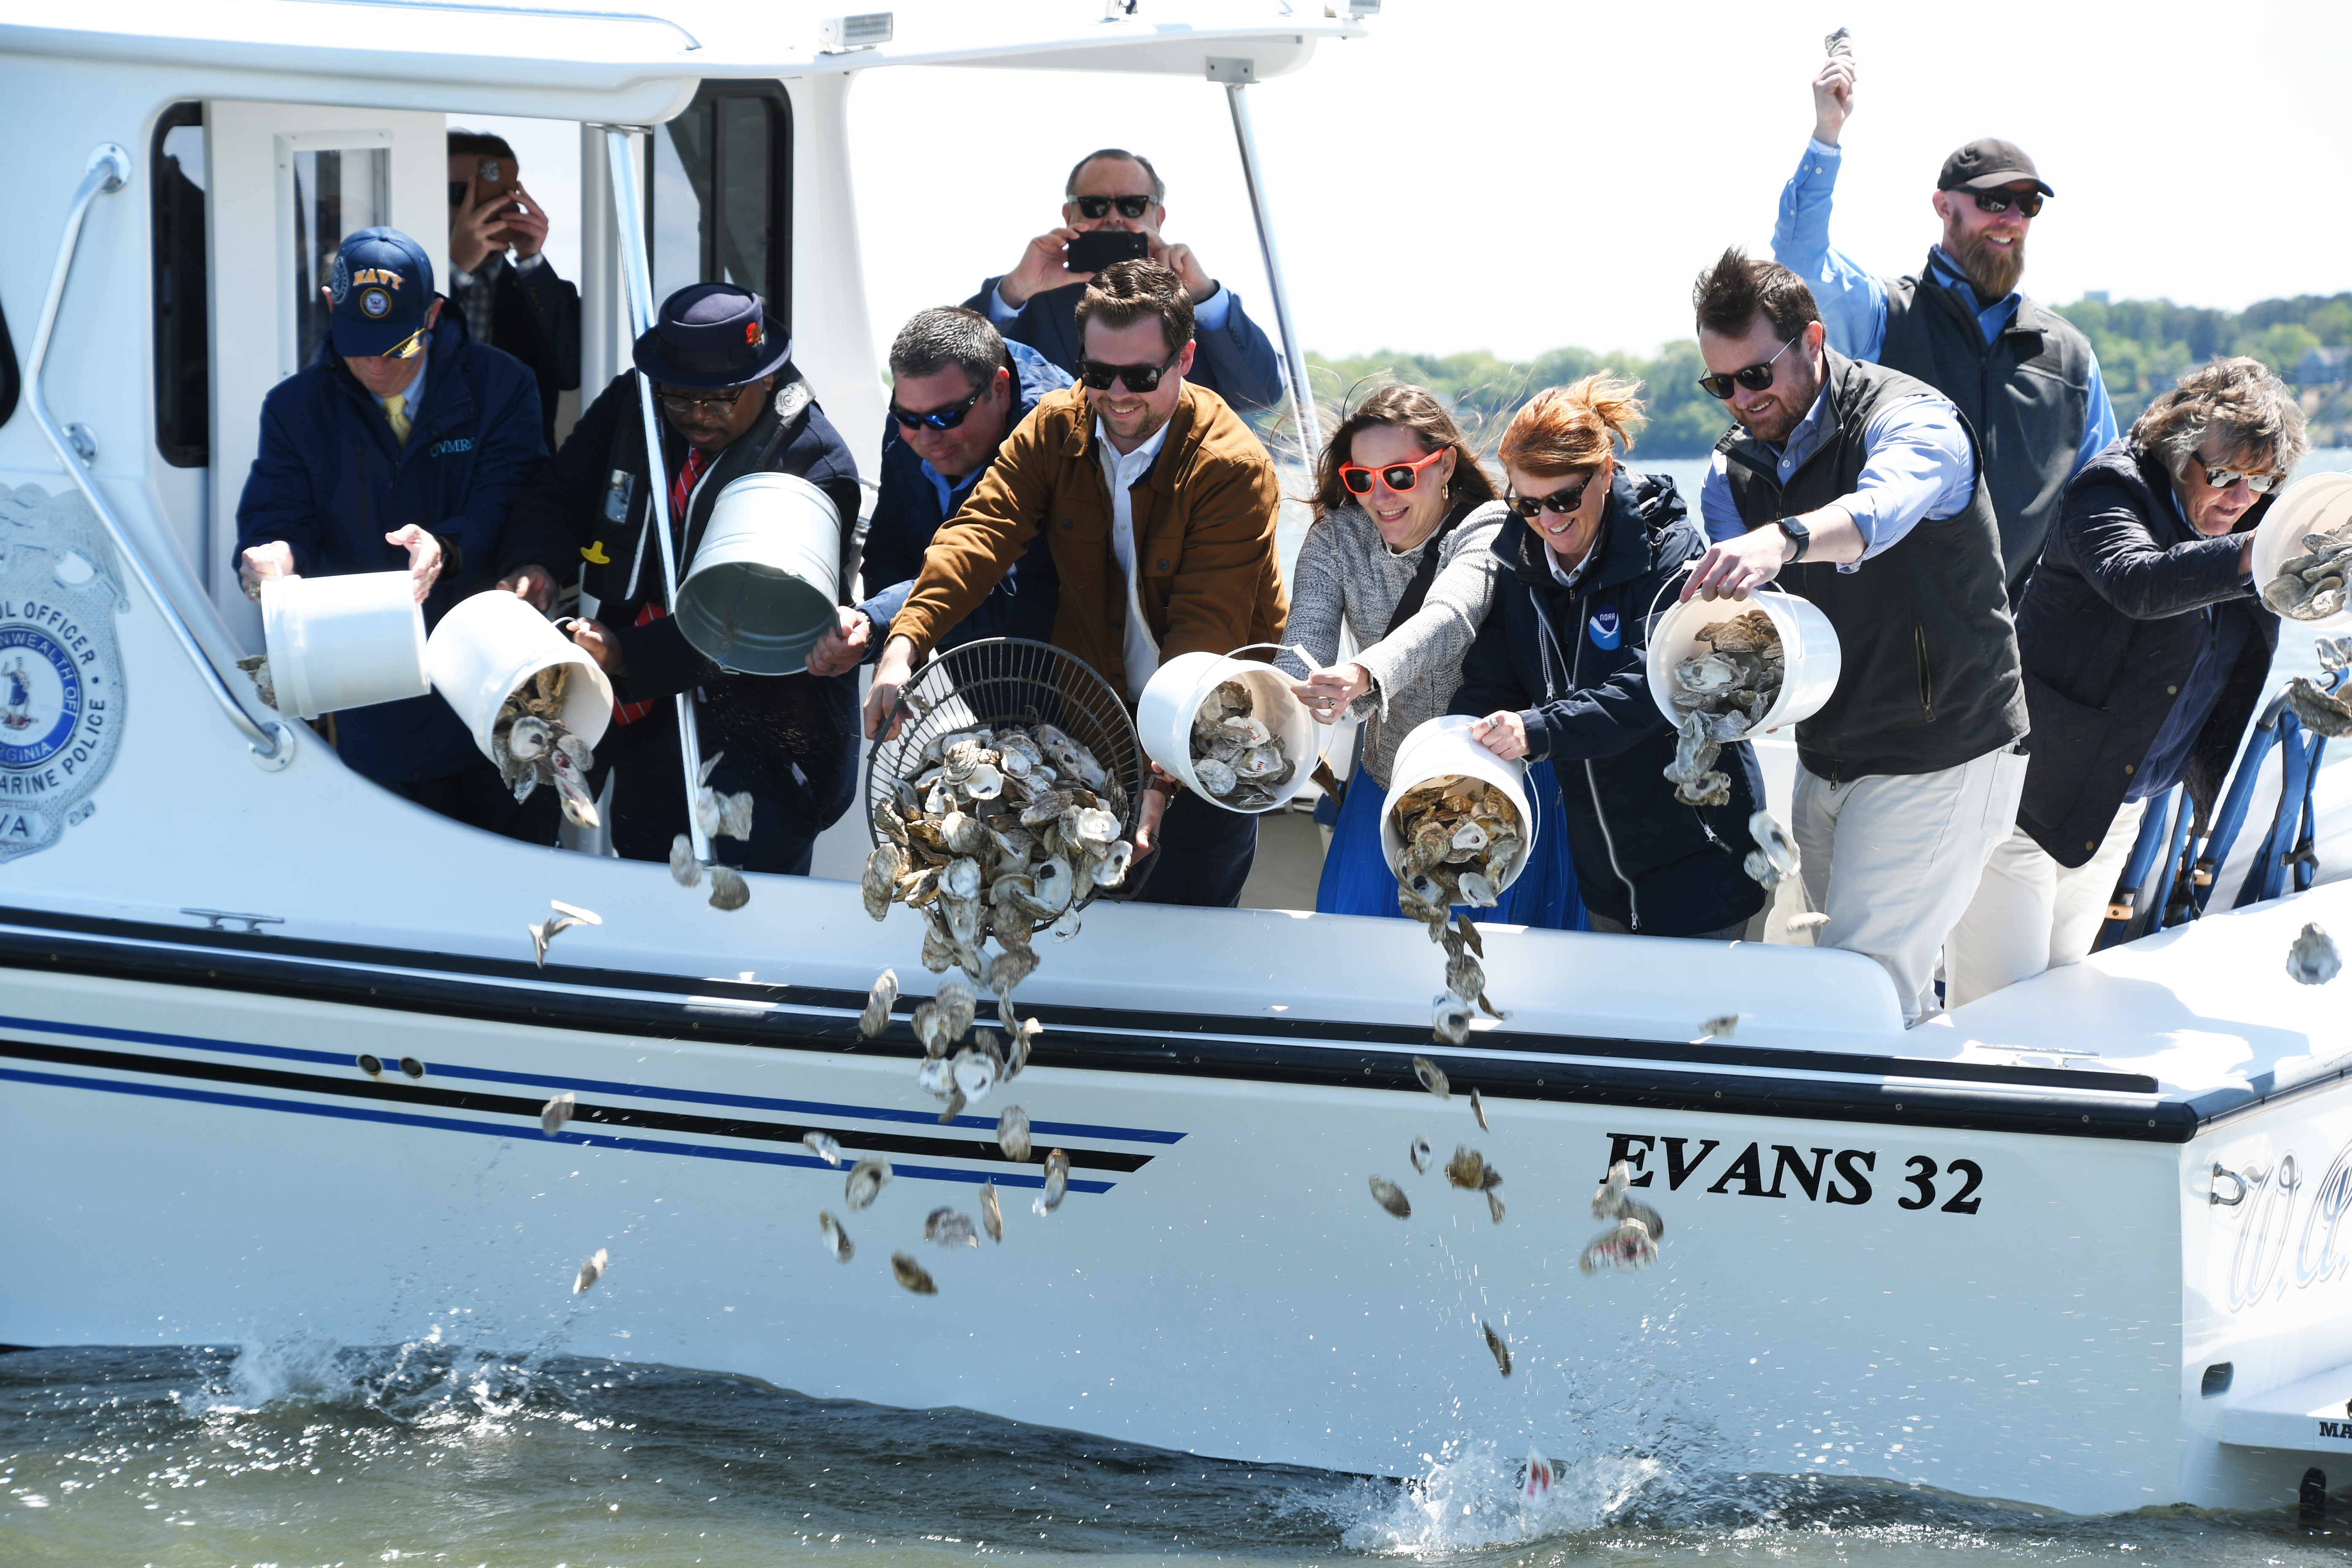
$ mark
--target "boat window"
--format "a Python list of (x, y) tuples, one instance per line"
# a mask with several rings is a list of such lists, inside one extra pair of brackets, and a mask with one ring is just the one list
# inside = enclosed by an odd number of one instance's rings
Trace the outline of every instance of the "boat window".
[(152, 264), (157, 445), (164, 461), (179, 468), (208, 465), (209, 449), (205, 201), (207, 147), (201, 104), (184, 101), (170, 107), (157, 119), (151, 158)]
[(389, 147), (306, 148), (291, 152), (295, 342), (296, 358), (282, 369), (289, 374), (309, 365), (327, 338), (331, 309), (321, 290), (330, 284), (335, 255), (347, 234), (390, 222), (390, 151)]
[(790, 328), (791, 119), (789, 102), (775, 84), (706, 83), (690, 106), (655, 136), (647, 230), (656, 301), (694, 281), (729, 281), (761, 293), (777, 319)]

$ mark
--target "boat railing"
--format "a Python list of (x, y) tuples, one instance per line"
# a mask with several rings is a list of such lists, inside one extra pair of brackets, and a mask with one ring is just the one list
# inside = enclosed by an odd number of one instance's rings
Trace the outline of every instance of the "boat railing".
[(37, 425), (216, 702), (250, 743), (256, 763), (274, 772), (290, 763), (295, 750), (294, 728), (281, 720), (264, 724), (255, 720), (236, 697), (146, 559), (143, 552), (93, 479), (87, 458), (71, 428), (61, 425), (48, 405), (43, 378), (47, 360), (87, 213), (98, 196), (121, 190), (132, 173), (130, 153), (119, 144), (106, 142), (92, 151), (71, 204), (48, 288), (25, 366), (26, 399)]

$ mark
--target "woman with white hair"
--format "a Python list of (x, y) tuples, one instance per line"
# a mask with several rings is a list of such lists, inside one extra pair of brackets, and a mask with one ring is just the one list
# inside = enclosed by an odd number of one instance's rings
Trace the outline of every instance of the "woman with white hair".
[(2077, 962), (2090, 952), (2147, 804), (2185, 781), (2200, 824), (2207, 822), (2268, 674), (2279, 626), (2252, 580), (2254, 530), (2309, 444), (2294, 392), (2260, 361), (2238, 356), (2200, 366), (2155, 400), (2126, 434), (2077, 472), (2016, 613), (2031, 722), (2029, 767), (2014, 834), (1995, 852), (1970, 908), (1947, 940), (1947, 1005), (1956, 1006), (2050, 968)]

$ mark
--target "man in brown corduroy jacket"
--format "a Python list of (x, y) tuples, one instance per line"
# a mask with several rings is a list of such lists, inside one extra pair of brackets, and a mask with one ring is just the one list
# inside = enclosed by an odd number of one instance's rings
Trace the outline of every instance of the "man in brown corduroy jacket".
[[(1288, 611), (1275, 544), (1279, 492), (1275, 468), (1256, 437), (1216, 395), (1183, 381), (1194, 353), (1192, 303), (1173, 272), (1151, 261), (1118, 262), (1094, 278), (1076, 308), (1084, 352), (1078, 386), (1047, 395), (1003, 443), (990, 471), (932, 540), (912, 594), (890, 626), (866, 714), (869, 734), (887, 720), (915, 665), (942, 633), (971, 615), (1043, 529), (1047, 531), (1061, 591), (1053, 642), (1099, 672), (1132, 704), (1163, 658), (1277, 641)], [(1255, 858), (1255, 817), (1219, 809), (1156, 778), (1142, 803), (1137, 841), (1141, 901), (1233, 908)]]

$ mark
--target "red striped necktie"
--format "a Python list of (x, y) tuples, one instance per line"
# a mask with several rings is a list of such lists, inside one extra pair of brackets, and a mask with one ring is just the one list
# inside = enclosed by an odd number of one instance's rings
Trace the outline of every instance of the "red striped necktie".
[[(670, 515), (673, 520), (683, 519), (695, 486), (706, 465), (704, 454), (698, 449), (690, 448), (672, 484), (670, 494)], [(655, 710), (658, 701), (626, 702), (615, 700), (614, 711), (614, 723), (621, 725), (635, 723)], [(648, 598), (633, 623), (637, 626), (646, 626), (668, 614), (665, 607)]]

